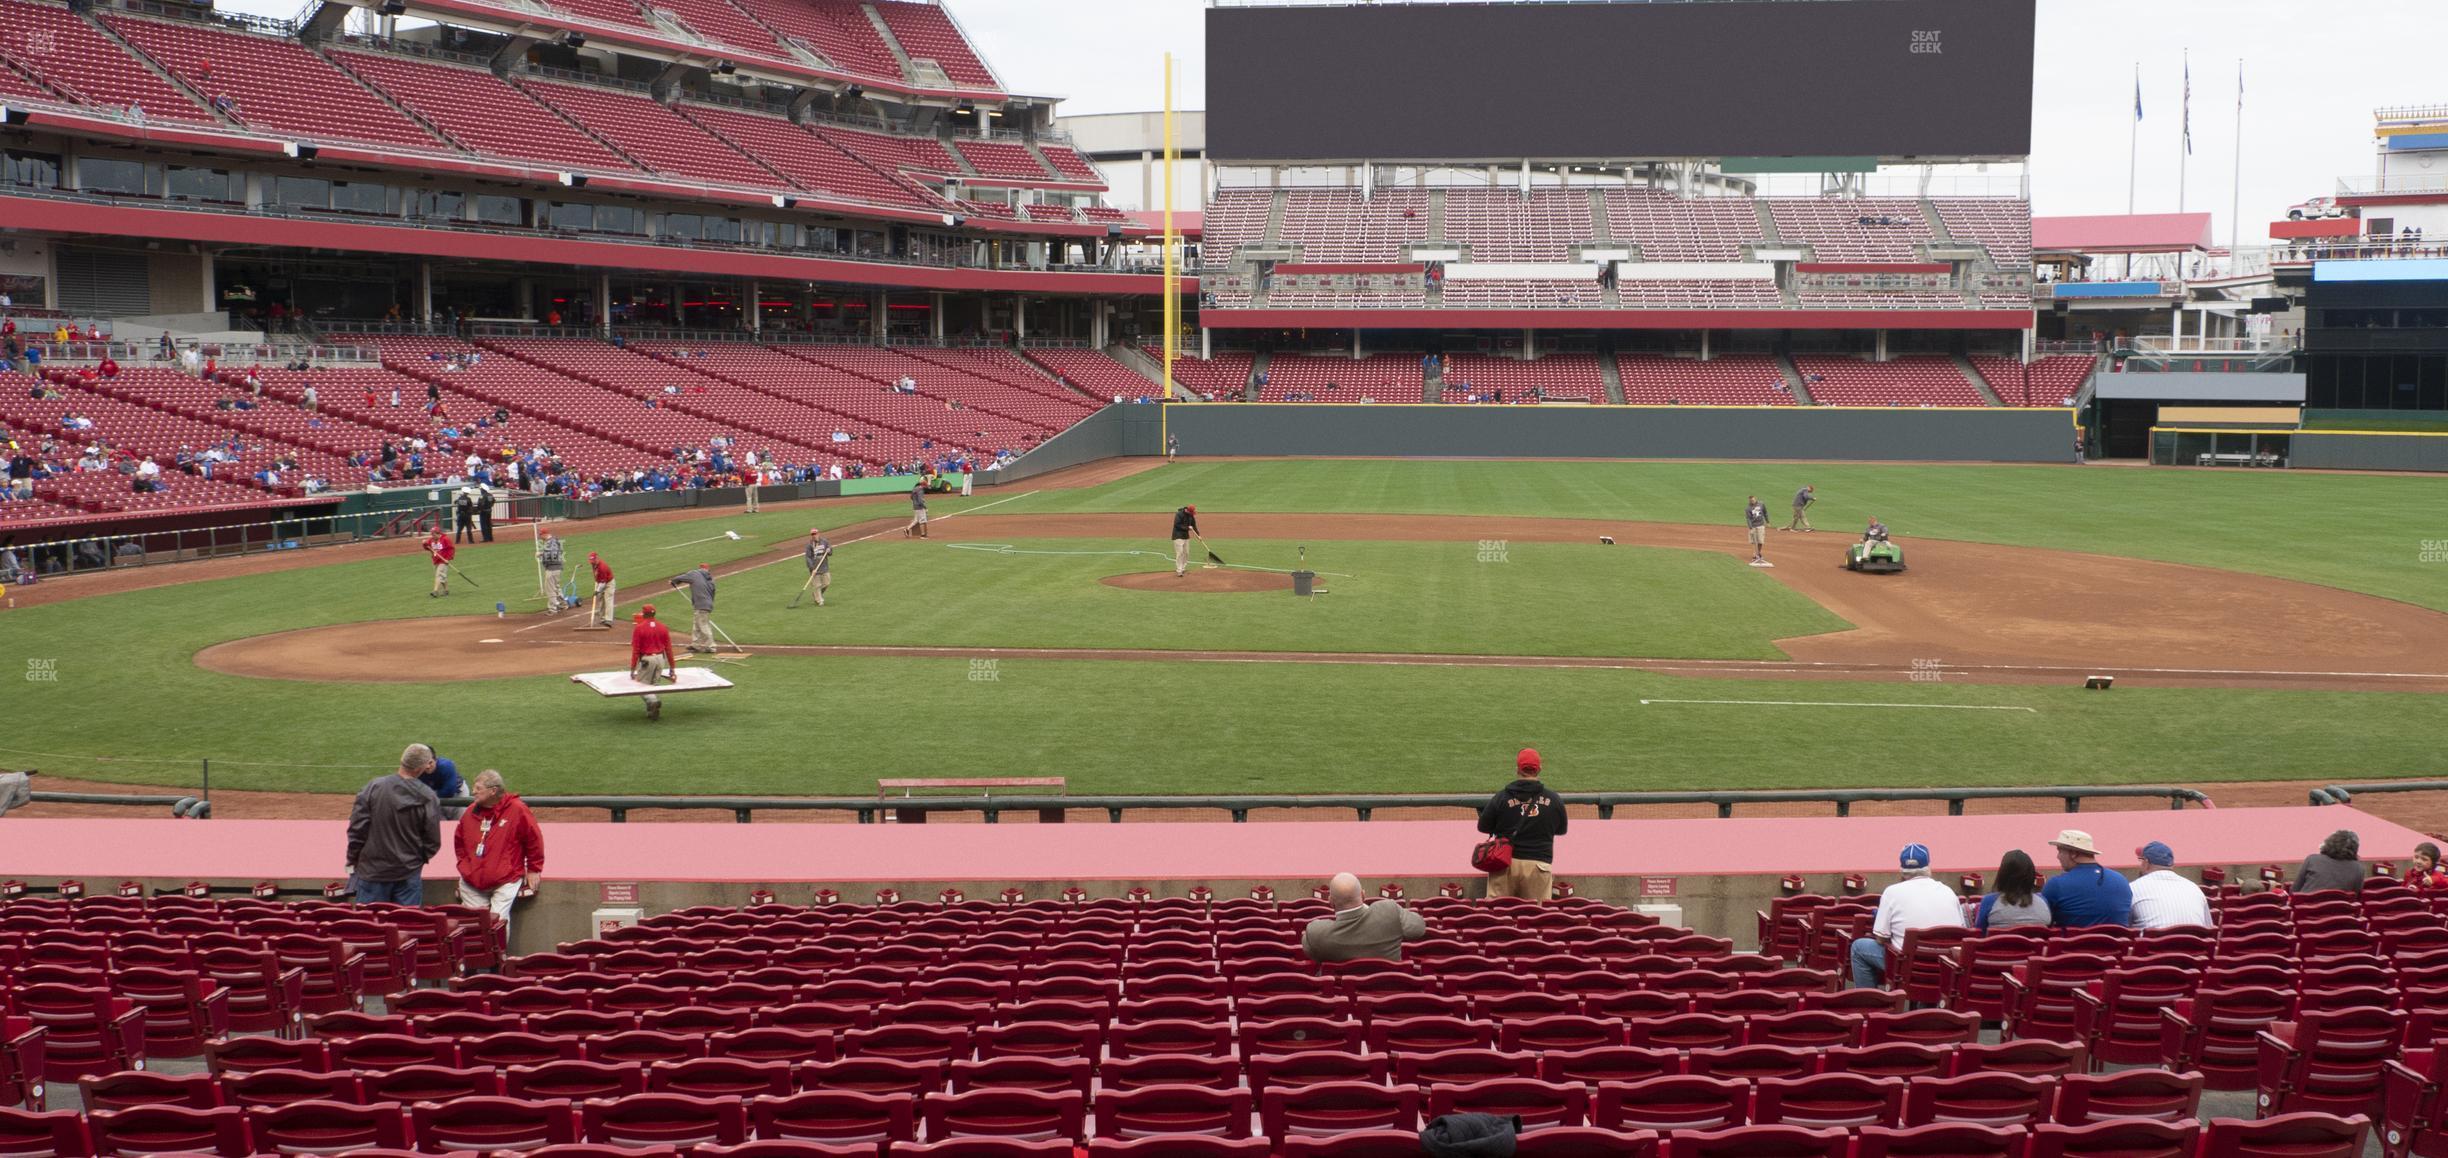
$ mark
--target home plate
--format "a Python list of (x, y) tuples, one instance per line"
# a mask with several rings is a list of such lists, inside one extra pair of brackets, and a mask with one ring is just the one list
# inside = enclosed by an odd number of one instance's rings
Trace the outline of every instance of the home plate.
[(574, 674), (569, 677), (572, 682), (583, 684), (605, 697), (623, 697), (727, 689), (735, 686), (732, 682), (708, 669), (696, 667), (684, 667), (673, 670), (673, 683), (648, 684), (638, 681), (626, 670)]

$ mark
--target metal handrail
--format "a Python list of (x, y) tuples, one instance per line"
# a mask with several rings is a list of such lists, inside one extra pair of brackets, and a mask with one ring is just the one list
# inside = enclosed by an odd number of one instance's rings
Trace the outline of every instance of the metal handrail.
[[(733, 812), (738, 823), (750, 823), (756, 811), (822, 811), (855, 813), (860, 823), (875, 823), (882, 812), (978, 812), (987, 823), (998, 823), (1002, 812), (1102, 808), (1111, 823), (1120, 823), (1129, 809), (1202, 809), (1226, 811), (1234, 823), (1246, 823), (1251, 812), (1262, 809), (1351, 809), (1362, 822), (1386, 808), (1458, 808), (1476, 811), (1489, 799), (1484, 793), (1410, 795), (1079, 796), (1071, 795), (954, 796), (933, 797), (523, 796), (532, 808), (606, 809), (612, 822), (625, 823), (631, 810), (705, 810)], [(2175, 811), (2191, 803), (2214, 808), (2211, 798), (2195, 789), (2167, 786), (2041, 786), (2024, 788), (1984, 788), (1560, 793), (1564, 803), (1595, 806), (1599, 819), (1612, 819), (1616, 808), (1650, 805), (1713, 804), (1719, 817), (1731, 817), (1739, 804), (1830, 803), (1839, 817), (1848, 816), (1854, 803), (1946, 801), (1949, 815), (1962, 815), (1966, 800), (2060, 798), (2067, 812), (2078, 812), (2085, 797), (2164, 798)]]

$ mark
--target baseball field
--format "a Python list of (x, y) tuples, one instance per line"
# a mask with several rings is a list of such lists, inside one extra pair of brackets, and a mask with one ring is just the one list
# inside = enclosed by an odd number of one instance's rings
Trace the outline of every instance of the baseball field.
[[(2437, 477), (2128, 468), (1306, 460), (1145, 462), (1086, 486), (1023, 484), (935, 500), (932, 538), (904, 539), (905, 501), (857, 500), (690, 518), (561, 523), (573, 564), (599, 551), (620, 575), (623, 630), (577, 631), (580, 615), (543, 615), (526, 528), (462, 551), (451, 597), (425, 598), (429, 570), (409, 540), (45, 583), (0, 614), (0, 764), (82, 781), (191, 787), (209, 757), (216, 789), (343, 794), (419, 740), (472, 769), (498, 766), (526, 793), (869, 794), (879, 776), (1063, 775), (1076, 793), (1456, 791), (1485, 788), (1515, 747), (1541, 747), (1553, 780), (1574, 790), (2236, 781), (2441, 776), (2448, 721), (2448, 527)], [(721, 578), (715, 621), (747, 651), (707, 660), (735, 689), (671, 697), (660, 720), (569, 683), (568, 673), (625, 667), (628, 615), (650, 600), (685, 634), (686, 602), (667, 579), (701, 561)], [(1757, 493), (1781, 527), (1802, 484), (1816, 484), (1815, 533), (1770, 532), (1767, 569), (1749, 566), (1740, 508)], [(1895, 576), (1850, 574), (1837, 560), (1873, 514), (1905, 545), (1911, 569)], [(1170, 512), (1187, 503), (1225, 566), (1172, 576)], [(838, 546), (827, 606), (789, 605), (806, 576), (797, 551), (814, 524)], [(1287, 572), (1304, 564), (1324, 593), (1295, 598)], [(2091, 673), (2117, 675), (2113, 692), (2082, 689)]]

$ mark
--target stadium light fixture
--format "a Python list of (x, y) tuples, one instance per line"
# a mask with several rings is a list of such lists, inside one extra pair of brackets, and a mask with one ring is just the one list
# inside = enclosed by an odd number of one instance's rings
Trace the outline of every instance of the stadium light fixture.
[(377, 8), (378, 15), (395, 17), (406, 14), (407, 9), (406, 4), (401, 0), (385, 0)]
[(294, 159), (303, 160), (314, 160), (319, 154), (319, 148), (315, 145), (298, 142), (286, 142), (283, 150), (285, 155)]
[(779, 209), (793, 209), (797, 203), (797, 198), (784, 194), (777, 194), (772, 197), (772, 204)]
[(562, 36), (562, 43), (571, 49), (582, 48), (586, 42), (585, 34), (575, 31), (569, 31)]
[(738, 72), (735, 62), (728, 60), (720, 60), (715, 63), (711, 70), (715, 76), (729, 76)]
[(588, 177), (583, 174), (564, 172), (560, 174), (560, 183), (566, 187), (573, 188), (584, 188), (588, 182)]

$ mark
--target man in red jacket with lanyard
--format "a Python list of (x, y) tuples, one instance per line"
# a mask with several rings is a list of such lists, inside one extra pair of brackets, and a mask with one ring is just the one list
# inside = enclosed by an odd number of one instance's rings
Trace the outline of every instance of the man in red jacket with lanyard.
[(433, 586), (429, 593), (429, 598), (448, 595), (447, 585), (450, 565), (455, 556), (455, 546), (447, 535), (438, 526), (426, 539), (423, 545), (435, 567)]
[(521, 892), (536, 885), (544, 865), (544, 843), (533, 813), (518, 796), (508, 793), (498, 770), (487, 769), (476, 776), (469, 789), (474, 803), (458, 820), (454, 838), (457, 860), (459, 904), (488, 909), (500, 919), (503, 939), (507, 940), (511, 906)]
[[(631, 671), (633, 678), (650, 685), (669, 681), (675, 663), (670, 635), (667, 628), (657, 619), (654, 605), (646, 604), (634, 621), (632, 642)], [(661, 697), (650, 693), (643, 697), (649, 721), (659, 720)]]

